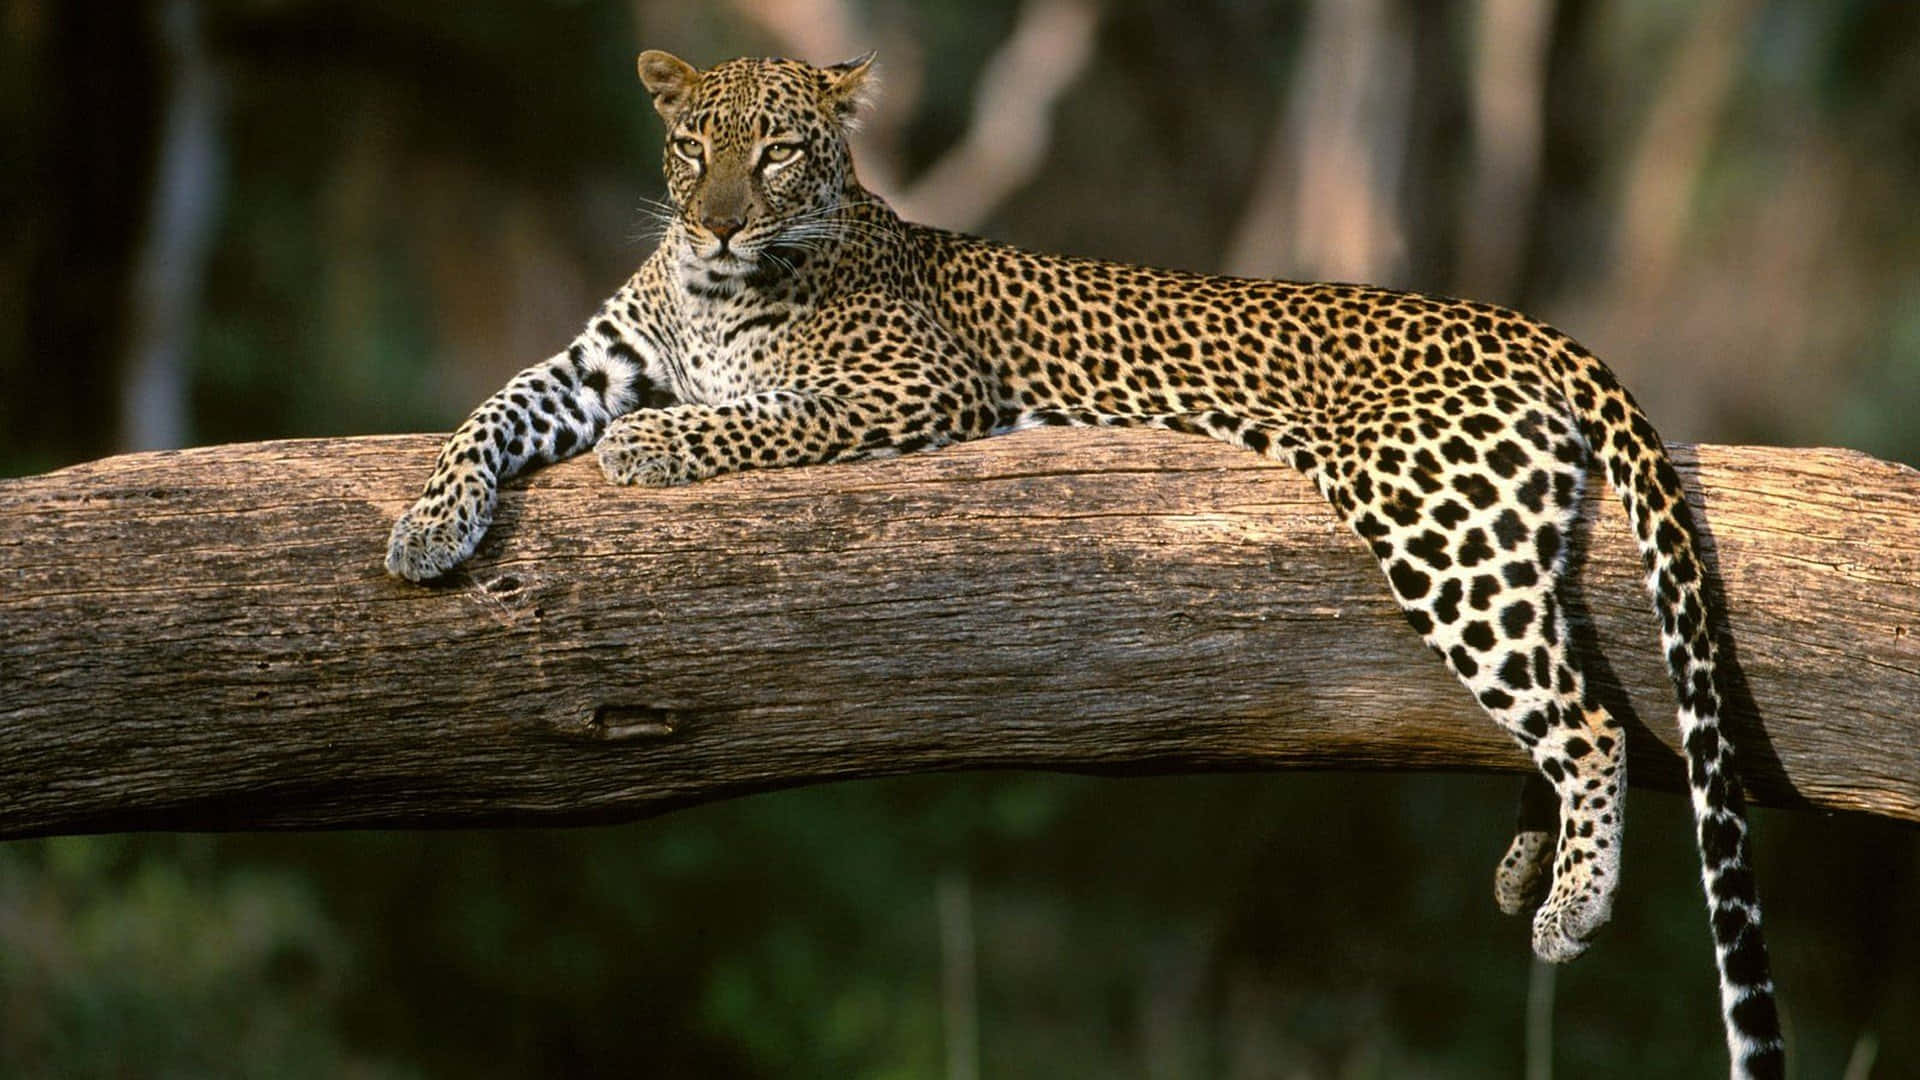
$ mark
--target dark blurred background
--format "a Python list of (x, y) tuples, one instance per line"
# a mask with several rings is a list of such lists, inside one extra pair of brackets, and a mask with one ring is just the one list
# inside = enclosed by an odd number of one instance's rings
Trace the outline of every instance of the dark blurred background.
[[(0, 208), (0, 476), (35, 472), (127, 449), (290, 436), (447, 429), (512, 372), (556, 349), (648, 252), (642, 201), (659, 197), (660, 130), (632, 72), (638, 49), (663, 46), (701, 64), (748, 52), (832, 62), (878, 47), (884, 95), (862, 133), (861, 174), (911, 216), (1036, 247), (1202, 270), (1364, 280), (1508, 303), (1555, 322), (1608, 359), (1672, 439), (1846, 445), (1908, 463), (1920, 454), (1920, 4), (1867, 0), (1183, 0), (813, 0), (418, 2), (0, 0), (0, 108), (6, 122)], [(1704, 1077), (1724, 1071), (1709, 944), (1683, 803), (1663, 794), (1638, 797), (1616, 919), (1594, 951), (1546, 983), (1529, 965), (1526, 924), (1495, 913), (1489, 883), (1511, 819), (1512, 777), (1291, 774), (1113, 780), (1020, 774), (925, 777), (767, 794), (626, 827), (569, 831), (68, 838), (0, 846), (0, 1074), (28, 1076), (816, 1076), (1467, 1077), (1524, 1075), (1528, 999), (1551, 1005), (1553, 1059), (1567, 1076)], [(1913, 1076), (1920, 1056), (1920, 831), (1861, 819), (1757, 813), (1762, 886), (1797, 1077)]]

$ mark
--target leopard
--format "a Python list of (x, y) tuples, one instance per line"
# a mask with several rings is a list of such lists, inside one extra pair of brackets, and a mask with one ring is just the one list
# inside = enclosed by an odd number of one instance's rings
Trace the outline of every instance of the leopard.
[(1556, 328), (1496, 305), (1361, 285), (1234, 278), (1043, 253), (904, 220), (857, 178), (848, 140), (876, 86), (873, 55), (825, 67), (785, 58), (727, 60), (705, 69), (652, 49), (638, 56), (638, 75), (665, 129), (658, 246), (563, 350), (513, 376), (447, 437), (421, 495), (392, 525), (384, 562), (390, 574), (419, 583), (444, 576), (472, 555), (491, 522), (501, 484), (531, 468), (593, 450), (609, 482), (650, 487), (687, 484), (730, 472), (888, 457), (1044, 425), (1156, 428), (1212, 437), (1302, 472), (1379, 564), (1406, 620), (1492, 720), (1532, 759), (1517, 829), (1494, 874), (1495, 903), (1509, 915), (1532, 910), (1532, 950), (1546, 962), (1574, 959), (1609, 918), (1621, 867), (1627, 735), (1571, 646), (1565, 584), (1588, 473), (1602, 470), (1632, 523), (1677, 700), (1692, 813), (1715, 951), (1731, 1076), (1782, 1077), (1785, 1057), (1733, 747), (1722, 729), (1724, 668), (1696, 525), (1675, 466), (1649, 418), (1601, 360)]

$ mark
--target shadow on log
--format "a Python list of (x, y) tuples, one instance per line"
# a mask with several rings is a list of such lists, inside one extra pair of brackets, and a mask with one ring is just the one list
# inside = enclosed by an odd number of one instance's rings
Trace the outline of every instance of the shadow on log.
[[(623, 820), (772, 787), (909, 772), (1004, 767), (1123, 773), (1278, 768), (1527, 770), (1527, 762), (1400, 619), (1376, 565), (1303, 480), (1284, 467), (1210, 442), (1156, 432), (1038, 431), (885, 462), (738, 475), (666, 492), (609, 488), (589, 458), (548, 469), (504, 493), (493, 531), (472, 562), (435, 588), (394, 581), (380, 566), (387, 528), (427, 473), (439, 440), (420, 436), (262, 443), (120, 457), (0, 484), (0, 837), (118, 830), (522, 825)], [(1730, 719), (1754, 802), (1920, 818), (1920, 474), (1849, 451), (1676, 446), (1675, 455), (1711, 542), (1739, 668)], [(1575, 598), (1619, 687), (1640, 705), (1631, 769), (1635, 785), (1679, 788), (1674, 709), (1635, 552), (1612, 494), (1596, 481), (1587, 508), (1597, 514)]]

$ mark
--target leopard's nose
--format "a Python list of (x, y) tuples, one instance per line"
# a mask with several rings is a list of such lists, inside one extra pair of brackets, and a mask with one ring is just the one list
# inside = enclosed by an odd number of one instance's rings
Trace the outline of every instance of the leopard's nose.
[(744, 219), (736, 214), (722, 217), (710, 217), (702, 219), (702, 226), (724, 244), (744, 226)]

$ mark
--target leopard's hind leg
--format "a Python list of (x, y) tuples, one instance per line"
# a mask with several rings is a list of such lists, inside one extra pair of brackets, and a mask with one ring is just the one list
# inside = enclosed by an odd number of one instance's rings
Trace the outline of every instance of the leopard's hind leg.
[(1543, 899), (1551, 882), (1551, 871), (1559, 824), (1559, 800), (1554, 788), (1540, 772), (1526, 776), (1520, 795), (1514, 836), (1496, 868), (1494, 890), (1496, 904), (1504, 914), (1516, 915), (1533, 907)]
[(1534, 920), (1533, 949), (1546, 960), (1569, 960), (1584, 950), (1588, 938), (1608, 917), (1619, 873), (1625, 777), (1624, 731), (1616, 719), (1588, 698), (1585, 679), (1570, 652), (1565, 612), (1558, 593), (1584, 476), (1584, 456), (1566, 449), (1567, 431), (1535, 413), (1520, 437), (1479, 434), (1472, 442), (1442, 430), (1435, 444), (1453, 447), (1445, 465), (1421, 446), (1404, 450), (1384, 440), (1341, 464), (1336, 503), (1379, 560), (1411, 625), (1444, 660), (1489, 715), (1528, 752), (1554, 796), (1557, 826), (1543, 809), (1529, 812), (1495, 879), (1501, 905), (1518, 911), (1542, 890), (1539, 872), (1550, 850), (1553, 878)]
[[(1534, 921), (1534, 951), (1547, 960), (1567, 960), (1584, 950), (1588, 936), (1607, 920), (1618, 875), (1625, 772), (1623, 729), (1613, 717), (1587, 699), (1585, 680), (1569, 652), (1567, 620), (1557, 592), (1583, 484), (1586, 458), (1565, 422), (1534, 409), (1511, 426), (1485, 415), (1453, 422), (1429, 414), (1419, 426), (1380, 424), (1378, 437), (1337, 444), (1270, 417), (1240, 418), (1223, 411), (1141, 417), (1087, 417), (1062, 411), (1055, 422), (1139, 423), (1204, 434), (1289, 462), (1305, 474), (1374, 550), (1408, 619), (1474, 695), (1486, 712), (1531, 754), (1549, 794), (1530, 807), (1495, 879), (1502, 908), (1517, 913), (1546, 891)], [(1551, 860), (1551, 885), (1543, 879)]]

